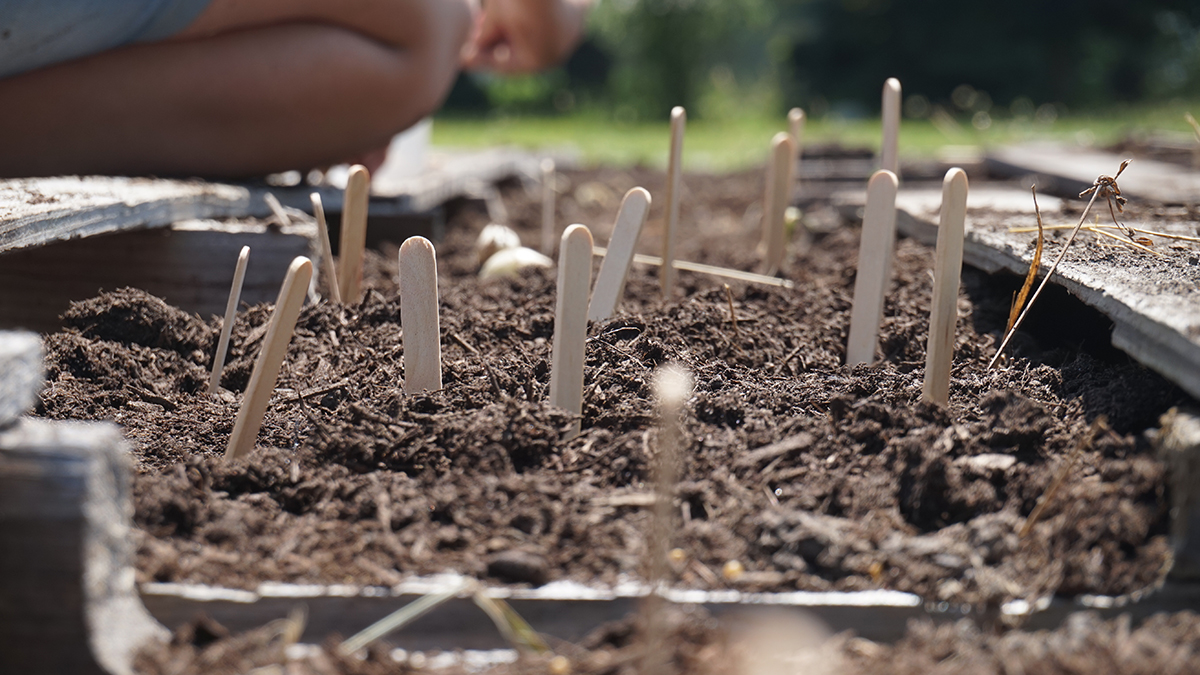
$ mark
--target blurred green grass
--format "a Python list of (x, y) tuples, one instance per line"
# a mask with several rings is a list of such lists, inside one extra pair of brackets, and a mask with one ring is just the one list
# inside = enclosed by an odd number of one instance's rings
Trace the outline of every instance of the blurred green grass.
[[(637, 166), (665, 167), (668, 144), (668, 122), (615, 122), (600, 113), (555, 117), (435, 118), (432, 143), (445, 148), (476, 148), (506, 146), (569, 156), (587, 165)], [(930, 157), (948, 145), (987, 148), (1007, 144), (1044, 140), (1105, 147), (1130, 137), (1169, 133), (1182, 137), (1193, 132), (1183, 117), (1186, 111), (1200, 116), (1200, 101), (1178, 101), (1167, 104), (1127, 106), (1099, 113), (1058, 115), (1055, 119), (999, 118), (978, 129), (970, 118), (904, 119), (901, 132), (901, 155), (908, 157)], [(731, 171), (763, 165), (773, 134), (786, 129), (786, 119), (782, 119), (742, 118), (725, 121), (699, 120), (689, 121), (685, 144), (685, 168), (694, 171)], [(838, 143), (844, 146), (878, 148), (881, 133), (878, 119), (842, 120), (825, 117), (807, 122), (805, 144)]]

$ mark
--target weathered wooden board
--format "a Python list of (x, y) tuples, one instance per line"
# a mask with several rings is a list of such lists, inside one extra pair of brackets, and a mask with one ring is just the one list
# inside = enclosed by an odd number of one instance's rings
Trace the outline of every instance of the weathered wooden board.
[[(1123, 160), (1129, 157), (1096, 150), (1072, 148), (1056, 144), (1038, 144), (997, 148), (988, 154), (987, 163), (990, 170), (1001, 176), (1036, 176), (1040, 191), (1061, 196), (1074, 196), (1084, 189), (1092, 185), (1098, 176), (1115, 174)], [(1192, 204), (1200, 202), (1200, 172), (1175, 164), (1149, 159), (1137, 159), (1120, 178), (1119, 184), (1123, 195), (1172, 204)]]
[(0, 429), (5, 428), (32, 409), (42, 388), (44, 373), (42, 358), (41, 341), (36, 334), (22, 332), (0, 331)]
[[(1114, 321), (1112, 344), (1175, 383), (1194, 397), (1200, 398), (1200, 246), (1159, 240), (1155, 247), (1162, 255), (1141, 252), (1083, 231), (1056, 272), (1053, 281)], [(1035, 247), (1036, 233), (1009, 233), (1009, 227), (1035, 227), (1030, 196), (1023, 190), (992, 188), (972, 191), (969, 199), (964, 261), (989, 273), (1003, 269), (1022, 276), (1028, 271)], [(927, 191), (902, 189), (897, 199), (897, 226), (900, 232), (931, 245), (936, 239), (938, 194)], [(1197, 236), (1197, 224), (1188, 222), (1139, 222), (1129, 219), (1127, 226)], [(1060, 202), (1039, 197), (1046, 225), (1076, 224), (1078, 217), (1061, 213)], [(1068, 235), (1068, 230), (1048, 231), (1043, 261), (1044, 266), (1056, 258)]]
[(70, 301), (94, 297), (98, 292), (128, 286), (141, 288), (181, 308), (205, 317), (223, 314), (237, 257), (243, 244), (252, 248), (241, 300), (251, 304), (274, 301), (289, 263), (298, 255), (317, 256), (315, 224), (298, 223), (286, 228), (269, 227), (257, 221), (238, 222), (186, 221), (169, 227), (116, 232), (10, 252), (0, 256), (0, 328), (21, 328), (48, 332), (62, 326), (57, 317), (68, 308)]

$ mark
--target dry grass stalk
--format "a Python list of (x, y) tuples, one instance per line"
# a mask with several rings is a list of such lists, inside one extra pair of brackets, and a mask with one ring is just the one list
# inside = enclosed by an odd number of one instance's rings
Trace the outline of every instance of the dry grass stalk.
[(319, 243), (321, 247), (321, 268), (329, 288), (330, 298), (335, 304), (341, 304), (342, 300), (332, 252), (330, 237), (322, 200), (319, 193), (313, 192), (310, 197), (314, 215), (317, 221), (319, 236)]
[[(1124, 232), (1130, 232), (1167, 239), (1200, 243), (1200, 237), (1168, 233), (1129, 226), (1107, 225), (1094, 224), (1082, 227), (1084, 231), (1107, 234), (1106, 230), (1116, 230)], [(1014, 233), (1031, 233), (1037, 231), (1037, 228), (1023, 227), (1010, 227), (1007, 232)], [(1044, 230), (1064, 230), (1076, 227), (1072, 225), (1050, 225), (1044, 226)]]
[(1083, 441), (1072, 450), (1046, 491), (1039, 500), (1025, 522), (1019, 533), (1020, 538), (1026, 537), (1041, 517), (1047, 507), (1061, 489), (1072, 469), (1084, 451), (1089, 450), (1093, 445), (1099, 431), (1107, 428), (1107, 422), (1105, 416), (1100, 416), (1093, 421)]
[[(675, 269), (751, 283), (783, 288), (794, 288), (794, 282), (790, 280), (771, 277), (750, 272), (679, 260), (675, 260), (672, 265)], [(655, 266), (661, 266), (663, 262), (661, 257), (640, 254), (634, 254), (633, 263)], [(607, 256), (607, 248), (596, 246), (593, 250), (594, 255), (603, 257)]]
[(883, 137), (881, 151), (881, 169), (887, 170), (899, 176), (898, 140), (901, 106), (901, 83), (895, 78), (888, 78), (884, 84), (882, 96), (882, 117)]
[(890, 278), (895, 236), (895, 201), (899, 181), (891, 171), (880, 170), (873, 175), (868, 183), (866, 204), (861, 232), (861, 237), (847, 347), (846, 364), (851, 365), (874, 362), (878, 341), (878, 331), (882, 320), (885, 297)]
[(762, 241), (765, 251), (763, 274), (767, 276), (773, 276), (781, 270), (785, 259), (787, 243), (786, 234), (786, 211), (791, 198), (793, 159), (793, 141), (789, 133), (781, 132), (774, 136), (771, 145), (771, 157), (769, 161), (766, 176)]
[(1044, 246), (1044, 234), (1043, 223), (1036, 197), (1036, 186), (1032, 186), (1031, 190), (1034, 202), (1038, 234), (1034, 256), (1022, 287), (1017, 295), (1011, 308), (1006, 330), (1011, 329), (1025, 303), (1039, 269)]
[(344, 197), (341, 225), (339, 287), (344, 302), (355, 305), (360, 301), (369, 200), (370, 175), (366, 168), (356, 164), (350, 171)]
[(1121, 209), (1126, 201), (1121, 195), (1116, 181), (1131, 162), (1128, 158), (1122, 162), (1115, 176), (1100, 175), (1091, 187), (1080, 193), (1080, 198), (1092, 195), (1072, 232), (1051, 267), (1015, 322), (1006, 332), (1005, 336), (987, 368), (994, 367), (1014, 334), (1018, 330), (1036, 301), (1075, 240), (1096, 200), (1102, 196), (1107, 199), (1115, 222), (1116, 216), (1113, 207), (1114, 201), (1117, 209)]
[(547, 158), (541, 161), (542, 207), (541, 251), (544, 255), (551, 256), (553, 252), (556, 229), (556, 165), (553, 159)]
[(307, 257), (296, 257), (290, 265), (270, 320), (261, 351), (255, 363), (225, 454), (225, 461), (232, 461), (243, 457), (252, 450), (295, 327), (296, 321), (303, 305), (312, 276), (312, 263)]
[[(576, 415), (582, 414), (583, 388), (586, 342), (588, 295), (590, 291), (593, 239), (587, 227), (577, 224), (569, 227), (563, 234), (559, 252), (555, 325), (552, 346), (549, 398), (551, 403)], [(576, 421), (568, 435), (573, 437), (579, 433), (581, 421)]]
[(968, 182), (965, 172), (958, 168), (952, 168), (945, 176), (935, 259), (934, 282), (923, 392), (924, 399), (943, 405), (948, 404), (950, 377), (954, 349), (957, 318), (957, 303), (961, 274)]
[(657, 450), (653, 459), (652, 468), (655, 493), (651, 531), (646, 547), (649, 590), (642, 607), (642, 642), (644, 650), (641, 674), (648, 675), (665, 672), (667, 650), (664, 645), (668, 632), (666, 610), (667, 600), (661, 595), (667, 584), (670, 567), (670, 555), (676, 527), (674, 497), (681, 470), (682, 436), (681, 424), (686, 402), (691, 396), (693, 385), (692, 376), (682, 367), (670, 364), (659, 369), (655, 374), (653, 383), (660, 420)]
[(426, 238), (417, 236), (406, 240), (399, 250), (399, 271), (401, 291), (401, 314), (404, 350), (405, 393), (412, 394), (422, 391), (434, 391), (442, 389), (442, 375), (440, 359), (440, 337), (438, 303), (437, 267), (434, 247)]
[(676, 106), (671, 112), (670, 125), (670, 151), (668, 163), (666, 193), (664, 203), (665, 210), (663, 240), (663, 260), (667, 262), (660, 267), (660, 283), (664, 300), (671, 300), (675, 282), (675, 268), (672, 263), (675, 258), (675, 243), (677, 234), (682, 186), (682, 157), (684, 134), (686, 126), (686, 111), (681, 107)]
[(650, 208), (651, 196), (644, 188), (636, 187), (628, 191), (623, 200), (617, 215), (608, 250), (601, 265), (589, 305), (588, 320), (599, 321), (611, 316), (622, 298), (628, 272), (633, 261), (635, 248)]
[(237, 308), (242, 290), (250, 251), (249, 246), (243, 246), (238, 258), (224, 317), (224, 321), (215, 354), (207, 392), (210, 396), (218, 390), (227, 352), (233, 325), (236, 318)]

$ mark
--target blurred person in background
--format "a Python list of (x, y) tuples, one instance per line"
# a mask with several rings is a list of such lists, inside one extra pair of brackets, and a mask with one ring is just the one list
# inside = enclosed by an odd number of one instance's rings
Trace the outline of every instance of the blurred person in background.
[(373, 169), (383, 162), (390, 138), (438, 109), (462, 68), (511, 73), (536, 71), (562, 62), (580, 41), (589, 0), (0, 0), (0, 176), (28, 176), (88, 173), (192, 175), (239, 177), (358, 161)]

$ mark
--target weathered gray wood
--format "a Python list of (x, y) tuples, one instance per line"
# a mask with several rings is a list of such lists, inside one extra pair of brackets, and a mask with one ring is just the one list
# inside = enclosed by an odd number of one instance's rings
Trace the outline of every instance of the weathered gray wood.
[(42, 385), (43, 375), (41, 342), (37, 334), (21, 332), (0, 332), (0, 429), (4, 428), (32, 409)]
[(0, 256), (0, 328), (22, 328), (49, 332), (60, 327), (59, 317), (73, 301), (94, 297), (101, 289), (112, 290), (125, 286), (134, 286), (161, 297), (184, 310), (206, 316), (223, 314), (230, 283), (241, 247), (248, 244), (253, 252), (244, 283), (242, 300), (248, 303), (273, 302), (288, 266), (296, 256), (316, 256), (314, 223), (296, 223), (287, 228), (268, 227), (258, 222), (189, 221), (165, 228), (119, 232), (10, 252)]
[[(1095, 150), (1073, 148), (1055, 144), (1038, 144), (997, 148), (989, 153), (987, 160), (989, 169), (1000, 175), (1012, 176), (1037, 175), (1040, 190), (1061, 196), (1074, 196), (1094, 182), (1098, 176), (1115, 174), (1121, 162), (1129, 157)], [(1172, 204), (1186, 204), (1200, 202), (1200, 171), (1191, 170), (1176, 164), (1147, 159), (1137, 159), (1121, 177), (1119, 184), (1123, 195)]]
[[(1180, 386), (1191, 395), (1200, 398), (1200, 250), (1173, 250), (1165, 243), (1157, 244), (1160, 256), (1108, 244), (1116, 243), (1085, 233), (1074, 244), (1052, 279), (1086, 304), (1102, 312), (1114, 322), (1112, 344)], [(1012, 189), (1006, 197), (994, 190), (989, 199), (969, 201), (964, 261), (991, 273), (1002, 269), (1024, 276), (1034, 253), (1036, 233), (1009, 233), (1009, 227), (1035, 227), (1030, 197)], [(935, 197), (923, 191), (902, 190), (897, 199), (897, 227), (900, 232), (930, 245), (937, 239)], [(1074, 224), (1078, 218), (1059, 215), (1058, 202), (1039, 197), (1046, 225)], [(1194, 223), (1142, 223), (1131, 220), (1126, 225), (1195, 236)], [(1048, 232), (1044, 260), (1053, 259), (1069, 232), (1063, 230)], [(1023, 200), (1028, 210), (1018, 210)]]
[(1194, 413), (1172, 409), (1161, 420), (1162, 426), (1156, 437), (1156, 445), (1159, 455), (1167, 464), (1171, 483), (1172, 505), (1172, 527), (1171, 532), (1174, 555), (1171, 577), (1176, 580), (1193, 582), (1200, 581), (1200, 418)]
[(27, 675), (132, 675), (130, 660), (134, 651), (149, 640), (166, 638), (166, 630), (150, 618), (136, 593), (132, 564), (134, 548), (130, 530), (132, 511), (127, 450), (117, 427), (109, 424), (61, 423), (24, 419), (0, 434), (0, 662), (3, 672)]

